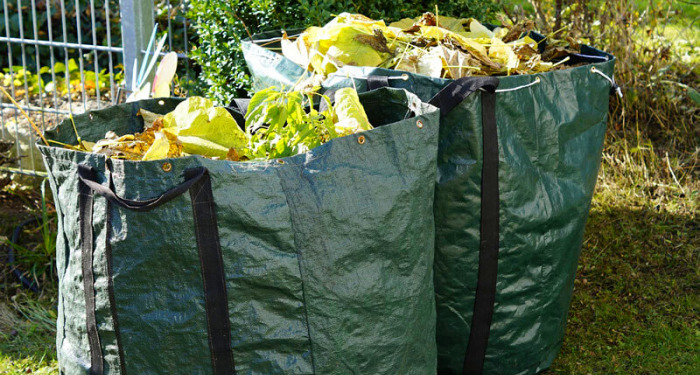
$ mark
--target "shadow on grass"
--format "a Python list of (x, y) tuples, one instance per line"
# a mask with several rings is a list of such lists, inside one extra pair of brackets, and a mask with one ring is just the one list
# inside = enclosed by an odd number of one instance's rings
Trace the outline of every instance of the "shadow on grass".
[(633, 209), (616, 206), (605, 206), (598, 204), (592, 210), (587, 226), (564, 343), (560, 353), (548, 374), (602, 374), (607, 373), (634, 374), (696, 374), (700, 373), (700, 247), (700, 223), (696, 213), (670, 215), (663, 207)]

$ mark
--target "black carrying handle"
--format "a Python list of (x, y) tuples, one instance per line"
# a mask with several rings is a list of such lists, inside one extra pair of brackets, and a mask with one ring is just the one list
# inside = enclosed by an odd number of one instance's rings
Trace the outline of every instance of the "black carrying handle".
[(389, 80), (387, 76), (381, 76), (371, 75), (366, 77), (367, 84), (369, 90), (373, 90), (385, 87), (390, 87)]
[(86, 165), (78, 165), (78, 176), (80, 181), (96, 193), (108, 199), (119, 206), (128, 209), (141, 212), (149, 211), (160, 206), (181, 195), (187, 191), (197, 182), (202, 179), (207, 172), (206, 168), (202, 167), (192, 168), (193, 173), (188, 173), (186, 180), (182, 183), (153, 198), (142, 200), (131, 200), (119, 197), (112, 189), (111, 182), (109, 187), (97, 183), (96, 172), (94, 168)]
[[(96, 182), (96, 168), (79, 164), (78, 169), (80, 197), (80, 211), (82, 251), (82, 269), (85, 289), (87, 328), (91, 358), (91, 375), (102, 375), (104, 371), (103, 358), (96, 320), (94, 278), (92, 269), (93, 238), (92, 213), (93, 195), (98, 194), (121, 207), (136, 211), (149, 211), (168, 202), (189, 190), (192, 203), (196, 239), (200, 262), (204, 292), (207, 327), (213, 375), (236, 375), (235, 364), (231, 343), (231, 333), (224, 266), (219, 237), (216, 210), (209, 172), (205, 167), (190, 168), (184, 171), (185, 181), (154, 198), (137, 201), (118, 197), (111, 187), (106, 187)], [(126, 372), (122, 363), (122, 373)]]
[[(432, 98), (428, 103), (441, 109), (441, 116), (445, 116), (453, 109), (474, 92), (482, 88), (487, 94), (495, 94), (495, 91), (499, 84), (499, 79), (494, 77), (463, 77), (450, 83), (446, 86)], [(490, 100), (485, 97), (491, 95), (486, 95), (483, 99)]]
[(464, 77), (449, 84), (428, 102), (441, 109), (441, 116), (446, 116), (467, 97), (478, 90), (484, 90), (481, 98), (482, 112), (482, 132), (483, 154), (481, 191), (479, 263), (477, 285), (470, 332), (467, 344), (463, 366), (462, 375), (478, 375), (482, 373), (494, 309), (498, 268), (500, 225), (499, 209), (500, 201), (498, 176), (499, 162), (498, 137), (495, 108), (496, 102), (496, 89), (500, 81), (494, 77)]

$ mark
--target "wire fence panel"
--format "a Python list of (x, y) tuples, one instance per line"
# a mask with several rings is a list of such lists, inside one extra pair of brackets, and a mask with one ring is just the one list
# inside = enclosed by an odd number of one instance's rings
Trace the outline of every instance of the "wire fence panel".
[[(177, 51), (181, 62), (178, 66), (178, 78), (190, 81), (190, 63), (187, 57), (189, 39), (186, 13), (188, 6), (188, 0), (38, 0), (3, 0), (0, 21), (0, 85), (12, 99), (0, 93), (0, 143), (13, 143), (10, 156), (11, 164), (0, 165), (0, 173), (43, 175), (43, 164), (34, 144), (38, 138), (31, 126), (30, 120), (43, 130), (53, 127), (69, 115), (102, 108), (114, 103), (121, 88), (128, 92), (133, 74), (151, 57), (147, 55), (148, 42), (155, 27), (158, 39), (167, 32), (168, 38), (164, 51)], [(21, 112), (18, 107), (27, 113), (29, 120)]]

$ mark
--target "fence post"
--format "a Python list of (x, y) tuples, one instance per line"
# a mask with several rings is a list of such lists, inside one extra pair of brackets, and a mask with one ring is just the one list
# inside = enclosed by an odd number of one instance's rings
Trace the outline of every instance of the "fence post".
[(134, 73), (134, 60), (138, 61), (138, 67), (140, 68), (145, 56), (143, 52), (147, 47), (154, 25), (154, 19), (153, 12), (154, 2), (151, 0), (120, 0), (120, 7), (122, 36), (123, 58), (125, 73), (126, 88), (133, 91), (132, 83), (134, 80), (134, 74), (139, 75), (138, 72)]

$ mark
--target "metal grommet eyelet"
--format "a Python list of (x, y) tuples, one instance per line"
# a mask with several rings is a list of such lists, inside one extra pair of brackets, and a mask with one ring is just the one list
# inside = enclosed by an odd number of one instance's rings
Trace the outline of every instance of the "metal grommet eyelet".
[(365, 136), (361, 136), (363, 135), (359, 136), (357, 140), (360, 145), (361, 143), (361, 145), (365, 143), (365, 140), (366, 142)]
[(170, 162), (166, 162), (162, 164), (162, 170), (165, 172), (170, 172), (172, 169), (172, 164)]
[(401, 78), (405, 81), (407, 81), (409, 78), (408, 74), (405, 73), (401, 75)]
[(590, 71), (593, 73), (595, 73), (597, 69), (595, 67), (591, 67)]
[(94, 118), (93, 112), (92, 114), (91, 111), (88, 115), (90, 120), (93, 120)]
[(280, 164), (285, 164), (285, 161), (281, 159), (277, 159), (277, 162)]
[(423, 128), (424, 124), (421, 120), (417, 120), (416, 122), (416, 126), (421, 129)]
[(158, 104), (162, 106), (163, 105), (165, 104), (164, 100), (160, 100), (159, 99)]

